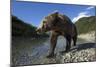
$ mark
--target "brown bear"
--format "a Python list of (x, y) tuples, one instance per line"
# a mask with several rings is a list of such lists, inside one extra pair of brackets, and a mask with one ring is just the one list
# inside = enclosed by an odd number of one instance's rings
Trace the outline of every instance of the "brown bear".
[(51, 40), (50, 38), (51, 46), (50, 51), (48, 56), (46, 57), (53, 57), (54, 56), (54, 52), (56, 45), (57, 41), (57, 37), (61, 35), (65, 37), (67, 41), (66, 42), (66, 48), (64, 52), (70, 51), (69, 50), (71, 47), (71, 39), (73, 39), (74, 47), (76, 45), (77, 37), (77, 32), (76, 27), (68, 17), (64, 15), (59, 13), (60, 12), (55, 12), (47, 16), (43, 19), (41, 27), (39, 27), (36, 31), (40, 33), (43, 32), (51, 31), (52, 32), (51, 35)]

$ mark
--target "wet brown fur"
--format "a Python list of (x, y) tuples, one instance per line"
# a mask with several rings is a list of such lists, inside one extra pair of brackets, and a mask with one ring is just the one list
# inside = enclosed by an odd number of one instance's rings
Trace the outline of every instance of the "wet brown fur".
[(63, 36), (66, 38), (66, 48), (65, 52), (69, 51), (71, 47), (71, 40), (73, 40), (74, 46), (76, 45), (77, 37), (77, 32), (76, 27), (68, 17), (64, 15), (60, 14), (57, 12), (54, 13), (49, 15), (43, 19), (43, 24), (41, 28), (37, 29), (38, 32), (52, 31), (51, 36), (51, 40), (50, 38), (51, 45), (49, 55), (46, 57), (53, 57), (54, 56), (54, 52), (56, 45), (58, 36), (62, 35)]

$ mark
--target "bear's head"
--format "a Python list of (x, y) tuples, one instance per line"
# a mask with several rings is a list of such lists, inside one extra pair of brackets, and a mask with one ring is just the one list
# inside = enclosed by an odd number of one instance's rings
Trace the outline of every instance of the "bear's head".
[(46, 32), (52, 30), (55, 26), (57, 22), (57, 20), (58, 12), (55, 12), (45, 17), (40, 25), (40, 26), (36, 31), (40, 33), (42, 32)]

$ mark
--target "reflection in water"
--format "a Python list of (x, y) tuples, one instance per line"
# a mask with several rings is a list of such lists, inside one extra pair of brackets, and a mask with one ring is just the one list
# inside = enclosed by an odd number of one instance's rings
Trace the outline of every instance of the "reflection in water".
[[(39, 64), (44, 64), (44, 62), (50, 63), (51, 60), (53, 63), (59, 63), (59, 61), (54, 59), (49, 59), (45, 58), (48, 54), (49, 49), (50, 45), (49, 38), (40, 39), (26, 38), (13, 38), (12, 41), (12, 61), (13, 65), (24, 65)], [(55, 51), (55, 53), (59, 53), (59, 52), (64, 50), (66, 45), (66, 41), (64, 37), (60, 36), (58, 39), (57, 44)], [(87, 44), (87, 41), (86, 41), (82, 39), (78, 39), (77, 45), (78, 44), (85, 43), (86, 42)]]
[(45, 40), (46, 42), (48, 38), (40, 39), (24, 38), (13, 38), (12, 41), (12, 63), (15, 65), (24, 65), (33, 63), (34, 60), (39, 57), (39, 56), (41, 52), (42, 50), (43, 52), (43, 50), (42, 46), (45, 45)]
[[(47, 55), (49, 50), (50, 45), (49, 38), (41, 39), (27, 39), (29, 38), (26, 39), (22, 38), (24, 39), (17, 38), (15, 39), (13, 39), (12, 44), (12, 49), (13, 47), (12, 51), (13, 49), (12, 54), (13, 59), (12, 59), (14, 64), (16, 65), (20, 65), (33, 64), (38, 64), (41, 60), (41, 59)], [(65, 50), (64, 49), (66, 44), (66, 40), (62, 37), (59, 37), (57, 43), (56, 50), (55, 48), (55, 53), (59, 51)]]

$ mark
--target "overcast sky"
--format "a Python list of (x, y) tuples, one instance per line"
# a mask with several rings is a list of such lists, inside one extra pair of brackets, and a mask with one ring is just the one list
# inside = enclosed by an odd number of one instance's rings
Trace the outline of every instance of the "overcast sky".
[(16, 16), (25, 22), (31, 24), (35, 26), (38, 26), (43, 18), (44, 17), (53, 12), (54, 12), (56, 9), (59, 13), (67, 15), (73, 22), (77, 21), (79, 18), (91, 16), (95, 16), (95, 6), (91, 5), (78, 5), (64, 4), (57, 4), (43, 3), (29, 2), (12, 1), (11, 8), (11, 14)]

